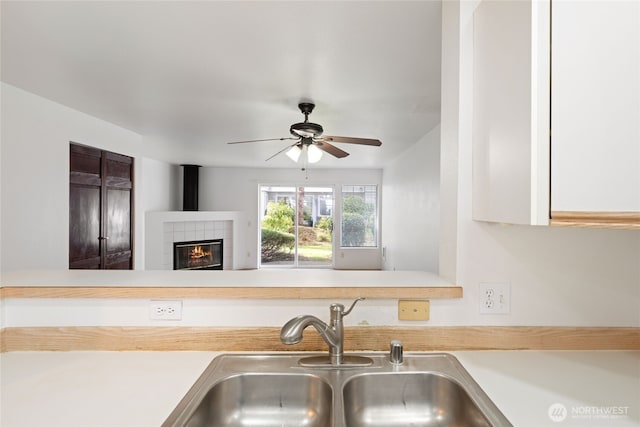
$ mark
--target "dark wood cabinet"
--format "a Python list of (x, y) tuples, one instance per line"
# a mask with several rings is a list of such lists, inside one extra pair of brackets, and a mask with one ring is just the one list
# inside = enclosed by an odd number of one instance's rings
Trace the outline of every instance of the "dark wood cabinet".
[(77, 144), (70, 144), (69, 252), (69, 269), (133, 269), (133, 159), (130, 157)]

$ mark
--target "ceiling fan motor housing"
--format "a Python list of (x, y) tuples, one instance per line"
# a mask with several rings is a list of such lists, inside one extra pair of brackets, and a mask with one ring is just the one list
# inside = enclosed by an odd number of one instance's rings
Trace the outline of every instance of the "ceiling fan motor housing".
[(321, 125), (315, 123), (307, 122), (302, 122), (291, 125), (290, 129), (290, 133), (294, 136), (299, 137), (316, 138), (322, 135), (323, 129)]
[(323, 129), (321, 125), (314, 123), (308, 122), (308, 115), (312, 113), (313, 109), (315, 108), (315, 104), (307, 102), (302, 102), (298, 104), (300, 110), (305, 116), (305, 121), (300, 123), (293, 124), (290, 128), (290, 132), (293, 136), (307, 138), (316, 138), (322, 135)]

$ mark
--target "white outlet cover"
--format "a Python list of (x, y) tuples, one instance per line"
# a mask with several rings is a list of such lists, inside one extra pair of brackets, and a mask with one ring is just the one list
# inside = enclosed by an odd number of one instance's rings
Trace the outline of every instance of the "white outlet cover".
[(182, 300), (151, 300), (149, 303), (149, 320), (182, 320)]
[(479, 283), (479, 312), (482, 314), (510, 314), (510, 283)]

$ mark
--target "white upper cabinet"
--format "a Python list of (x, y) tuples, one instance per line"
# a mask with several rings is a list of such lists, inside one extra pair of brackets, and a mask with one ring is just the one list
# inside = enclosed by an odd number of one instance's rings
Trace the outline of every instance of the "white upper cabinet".
[(552, 69), (551, 124), (552, 131), (551, 154), (551, 209), (553, 218), (556, 212), (640, 212), (640, 1), (559, 1), (552, 3)]
[(640, 225), (640, 1), (553, 1), (537, 0), (501, 1), (485, 0), (480, 3), (474, 16), (473, 195), (474, 219), (510, 223), (540, 225), (580, 225), (636, 227)]
[(549, 156), (550, 4), (544, 1), (482, 1), (474, 14), (473, 149), (473, 219), (508, 223), (546, 225), (549, 221)]

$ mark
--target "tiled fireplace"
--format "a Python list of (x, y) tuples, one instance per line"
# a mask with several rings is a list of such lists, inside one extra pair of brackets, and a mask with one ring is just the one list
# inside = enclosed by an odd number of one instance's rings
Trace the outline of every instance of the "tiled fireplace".
[(211, 240), (201, 240), (181, 242), (174, 242), (173, 247), (173, 270), (223, 270), (223, 239), (213, 239)]
[[(227, 258), (232, 257), (232, 248), (229, 244), (233, 241), (231, 221), (187, 221), (183, 222), (166, 222), (163, 226), (164, 233), (163, 246), (163, 269), (232, 269), (232, 261)], [(176, 250), (183, 253), (182, 259), (186, 261), (186, 254), (193, 250), (194, 258), (208, 265), (197, 265), (197, 261), (188, 266), (176, 267)], [(214, 254), (220, 255), (220, 259), (212, 260)], [(217, 242), (215, 250), (212, 246), (211, 242)]]
[(173, 270), (174, 252), (174, 242), (184, 242), (221, 240), (222, 264), (222, 270), (233, 270), (243, 268), (243, 264), (239, 264), (243, 259), (239, 254), (242, 249), (242, 243), (245, 236), (240, 225), (247, 222), (244, 213), (227, 211), (196, 211), (192, 212), (176, 211), (157, 211), (146, 213), (145, 268), (151, 270)]

